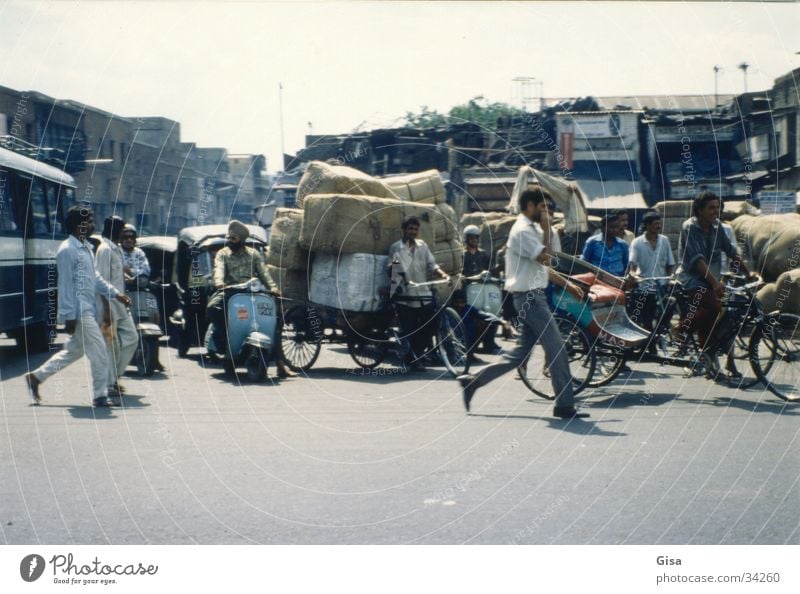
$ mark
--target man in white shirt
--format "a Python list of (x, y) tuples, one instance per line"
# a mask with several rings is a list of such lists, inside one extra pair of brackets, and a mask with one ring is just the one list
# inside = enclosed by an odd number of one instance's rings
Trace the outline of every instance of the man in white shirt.
[(553, 414), (557, 417), (567, 419), (589, 416), (575, 409), (572, 381), (567, 354), (561, 335), (554, 321), (548, 305), (545, 290), (550, 280), (563, 287), (578, 300), (584, 297), (579, 287), (553, 272), (550, 268), (552, 249), (552, 228), (546, 205), (551, 199), (542, 188), (535, 187), (525, 191), (520, 197), (520, 215), (511, 230), (506, 248), (505, 265), (506, 280), (504, 288), (512, 294), (522, 328), (522, 336), (518, 345), (499, 361), (482, 369), (475, 374), (462, 375), (458, 378), (463, 388), (463, 399), (466, 410), (470, 411), (470, 403), (477, 389), (510, 370), (516, 369), (525, 362), (536, 343), (540, 343), (544, 350), (556, 396)]
[[(125, 389), (119, 384), (119, 378), (123, 375), (137, 348), (138, 336), (134, 322), (127, 308), (121, 303), (98, 296), (98, 323), (103, 331), (107, 333), (106, 341), (109, 364), (108, 383), (108, 396), (114, 398), (120, 398)], [(126, 222), (118, 216), (105, 218), (101, 242), (96, 251), (95, 258), (95, 269), (102, 278), (112, 285), (122, 294), (125, 290), (125, 276), (122, 249), (118, 244)]]
[[(430, 287), (410, 287), (408, 282), (421, 283), (427, 282), (428, 277), (435, 274), (444, 279), (450, 278), (437, 264), (425, 241), (417, 238), (421, 222), (415, 217), (408, 217), (402, 224), (403, 238), (390, 246), (389, 253), (389, 261), (392, 268), (392, 294), (399, 294), (394, 303), (403, 336), (408, 337), (412, 352), (406, 354), (405, 364), (413, 371), (424, 371), (423, 356), (430, 345), (433, 329), (432, 324), (435, 314), (431, 299), (432, 293)], [(421, 296), (422, 300), (414, 299)]]
[(74, 206), (66, 213), (65, 224), (69, 237), (60, 244), (57, 254), (58, 292), (58, 323), (63, 322), (69, 336), (62, 349), (37, 369), (25, 375), (33, 405), (40, 404), (39, 385), (63, 368), (85, 355), (90, 364), (92, 381), (93, 405), (97, 407), (106, 407), (110, 405), (107, 397), (108, 361), (104, 341), (96, 320), (96, 293), (130, 306), (130, 299), (100, 277), (94, 267), (94, 257), (90, 246), (86, 240), (94, 230), (92, 209), (82, 206)]
[[(672, 274), (676, 264), (668, 238), (661, 233), (662, 227), (662, 220), (659, 214), (655, 212), (647, 212), (643, 218), (645, 233), (635, 238), (631, 244), (630, 261), (632, 272), (643, 278), (656, 277), (664, 277)], [(656, 301), (666, 281), (649, 281), (645, 280), (640, 283), (636, 291), (631, 292), (627, 301), (627, 311), (632, 320), (638, 325), (651, 331), (654, 325), (656, 309)], [(650, 345), (650, 349), (654, 351), (655, 345)]]

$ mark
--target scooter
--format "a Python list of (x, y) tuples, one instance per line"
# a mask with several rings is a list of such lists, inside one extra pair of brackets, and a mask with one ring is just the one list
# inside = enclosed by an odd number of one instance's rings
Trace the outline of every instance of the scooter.
[(138, 335), (138, 342), (136, 351), (133, 358), (134, 363), (140, 376), (151, 376), (156, 370), (159, 358), (158, 353), (160, 339), (163, 335), (160, 324), (160, 317), (157, 299), (149, 289), (149, 278), (144, 276), (137, 278), (128, 294), (131, 299), (131, 313)]
[(237, 366), (242, 365), (246, 367), (248, 380), (254, 382), (263, 381), (267, 376), (267, 369), (274, 346), (277, 342), (278, 320), (278, 310), (276, 302), (258, 279), (250, 279), (244, 283), (229, 286), (224, 289), (228, 295), (226, 306), (226, 314), (228, 338), (228, 353), (220, 353), (214, 339), (214, 325), (210, 324), (205, 337), (206, 349), (212, 357), (221, 361), (225, 372), (230, 375), (234, 374)]
[[(485, 333), (492, 333), (490, 337), (486, 335), (482, 338), (493, 338), (498, 328), (503, 325), (502, 312), (502, 280), (491, 275), (487, 270), (474, 276), (461, 278), (465, 283), (466, 302), (479, 318), (487, 327)], [(488, 344), (484, 339), (484, 345)], [(495, 342), (490, 340), (491, 344)]]

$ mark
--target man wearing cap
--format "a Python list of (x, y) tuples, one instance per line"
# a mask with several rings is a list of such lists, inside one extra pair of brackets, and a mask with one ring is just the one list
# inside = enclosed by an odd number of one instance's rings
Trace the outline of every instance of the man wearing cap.
[[(254, 277), (258, 278), (271, 294), (280, 295), (280, 289), (271, 278), (261, 255), (256, 249), (246, 246), (245, 242), (250, 233), (246, 225), (234, 219), (229, 223), (225, 246), (216, 253), (214, 269), (214, 280), (216, 291), (209, 300), (207, 307), (207, 317), (214, 325), (214, 339), (218, 352), (228, 354), (227, 327), (225, 309), (227, 300), (224, 289), (229, 286), (243, 283)], [(277, 360), (278, 377), (286, 377), (295, 376)]]

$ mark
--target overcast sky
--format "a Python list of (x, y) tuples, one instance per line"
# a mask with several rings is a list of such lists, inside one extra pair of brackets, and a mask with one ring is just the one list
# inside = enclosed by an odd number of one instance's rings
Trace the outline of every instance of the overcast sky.
[(714, 64), (724, 67), (719, 79), (720, 94), (743, 91), (742, 61), (749, 62), (748, 90), (767, 89), (775, 78), (800, 66), (800, 5), (783, 3), (697, 3), (675, 2), (510, 3), (224, 2), (0, 2), (0, 85), (81, 101), (123, 115), (162, 115), (182, 122), (182, 139), (204, 146), (224, 146), (232, 152), (265, 153), (272, 171), (280, 168), (279, 82), (283, 84), (283, 116), (286, 151), (292, 153), (302, 146), (311, 121), (315, 133), (346, 133), (361, 125), (389, 125), (423, 104), (443, 111), (476, 95), (507, 103), (519, 97), (511, 79), (527, 75), (542, 81), (545, 97), (600, 95), (714, 93)]

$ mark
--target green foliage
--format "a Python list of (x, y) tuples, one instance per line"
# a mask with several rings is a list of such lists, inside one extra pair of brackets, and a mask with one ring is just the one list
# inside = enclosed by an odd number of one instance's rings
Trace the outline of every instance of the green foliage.
[(406, 119), (408, 126), (416, 128), (426, 128), (466, 122), (471, 122), (490, 129), (496, 129), (498, 118), (502, 116), (516, 115), (525, 116), (524, 111), (506, 103), (500, 102), (489, 102), (484, 96), (476, 96), (463, 104), (455, 106), (445, 115), (435, 110), (431, 110), (426, 106), (422, 106), (419, 113), (406, 112)]

